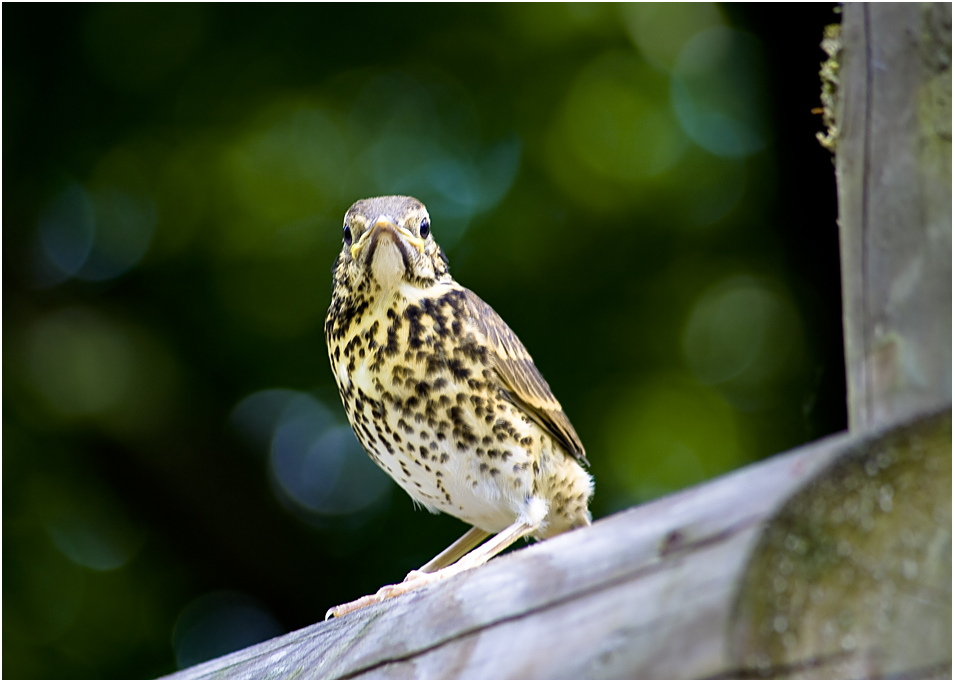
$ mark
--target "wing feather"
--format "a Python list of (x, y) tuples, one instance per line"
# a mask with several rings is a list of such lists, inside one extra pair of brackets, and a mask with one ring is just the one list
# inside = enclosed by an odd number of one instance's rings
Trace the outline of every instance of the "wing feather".
[(490, 356), (492, 365), (513, 402), (526, 411), (531, 418), (550, 433), (569, 453), (586, 463), (585, 450), (576, 432), (547, 383), (534, 364), (532, 358), (516, 335), (493, 309), (470, 290), (464, 289), (467, 308), (474, 325), (484, 337), (492, 352)]

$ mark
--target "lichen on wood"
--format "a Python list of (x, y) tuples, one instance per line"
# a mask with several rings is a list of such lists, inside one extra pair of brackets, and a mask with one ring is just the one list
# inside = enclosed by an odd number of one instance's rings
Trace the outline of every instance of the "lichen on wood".
[(834, 154), (837, 147), (839, 131), (837, 124), (838, 119), (837, 114), (839, 83), (840, 57), (842, 49), (842, 29), (841, 24), (836, 23), (828, 25), (824, 28), (823, 39), (820, 46), (827, 55), (827, 59), (821, 63), (819, 74), (822, 84), (820, 99), (822, 106), (817, 111), (822, 114), (823, 123), (826, 127), (826, 132), (817, 132), (816, 137), (821, 145)]
[(771, 522), (752, 555), (736, 610), (733, 658), (744, 663), (744, 671), (759, 676), (792, 676), (804, 671), (818, 678), (909, 677), (914, 672), (927, 676), (934, 666), (947, 676), (951, 666), (951, 490), (952, 484), (951, 415), (950, 411), (891, 433), (881, 440), (862, 442), (788, 501)]

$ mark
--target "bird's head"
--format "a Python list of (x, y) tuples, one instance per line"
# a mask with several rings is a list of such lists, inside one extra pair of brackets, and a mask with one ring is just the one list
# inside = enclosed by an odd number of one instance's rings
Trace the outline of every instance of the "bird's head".
[(352, 289), (365, 285), (373, 291), (382, 290), (389, 291), (404, 283), (424, 288), (448, 277), (447, 260), (431, 234), (429, 214), (424, 204), (410, 196), (383, 196), (356, 201), (345, 214), (343, 233), (343, 247), (334, 269), (336, 283)]

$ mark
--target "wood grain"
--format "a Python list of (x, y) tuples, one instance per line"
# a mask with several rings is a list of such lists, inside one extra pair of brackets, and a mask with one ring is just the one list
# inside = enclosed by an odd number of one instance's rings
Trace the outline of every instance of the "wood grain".
[(952, 300), (951, 105), (951, 3), (847, 3), (844, 7), (840, 85), (836, 110), (839, 131), (836, 158), (850, 429), (868, 427), (951, 403), (952, 371), (951, 304)]
[[(174, 674), (171, 678), (656, 678), (862, 675), (951, 675), (951, 414), (944, 412), (873, 434), (835, 436), (754, 465), (708, 483), (607, 518), (594, 525), (509, 554), (458, 577), (329, 622), (324, 622)], [(813, 607), (780, 612), (778, 597), (792, 598), (778, 582), (781, 572)], [(893, 507), (880, 506), (885, 485), (893, 486)], [(851, 569), (856, 590), (844, 590), (845, 568)], [(803, 559), (780, 566), (779, 553)], [(881, 556), (881, 565), (868, 567), (868, 555)], [(850, 476), (858, 480), (847, 496), (845, 479)], [(868, 583), (861, 583), (861, 566), (870, 568)], [(857, 513), (854, 517), (843, 508), (851, 500)], [(854, 544), (844, 553), (843, 536)]]

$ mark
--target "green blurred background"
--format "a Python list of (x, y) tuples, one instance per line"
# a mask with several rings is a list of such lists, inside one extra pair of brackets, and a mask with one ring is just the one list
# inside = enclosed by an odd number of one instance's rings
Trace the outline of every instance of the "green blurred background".
[(597, 489), (591, 510), (599, 518), (846, 427), (834, 177), (830, 156), (816, 143), (821, 28), (837, 19), (830, 5), (68, 5), (6, 5), (3, 10), (3, 677), (21, 678), (152, 677), (320, 620), (328, 607), (401, 579), (463, 532), (463, 522), (422, 512), (364, 456), (347, 426), (327, 362), (322, 330), (343, 214), (355, 199), (378, 194), (411, 193), (426, 202), (456, 278), (489, 302), (521, 337), (567, 411), (588, 450)]

